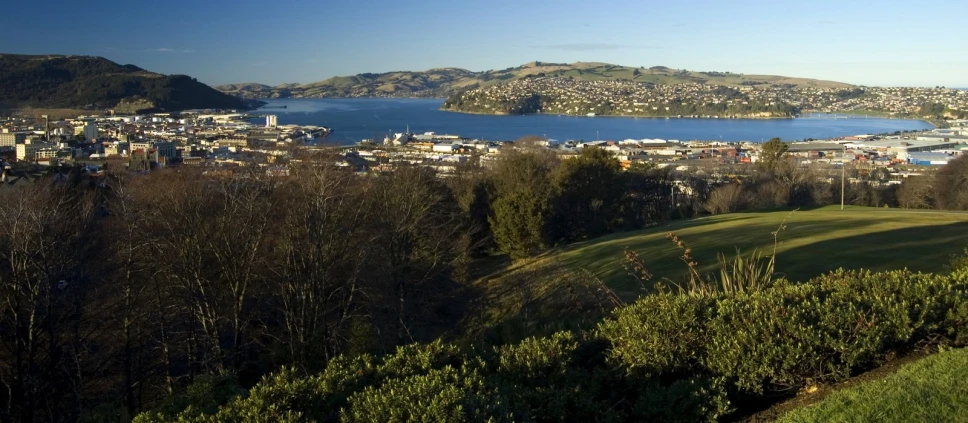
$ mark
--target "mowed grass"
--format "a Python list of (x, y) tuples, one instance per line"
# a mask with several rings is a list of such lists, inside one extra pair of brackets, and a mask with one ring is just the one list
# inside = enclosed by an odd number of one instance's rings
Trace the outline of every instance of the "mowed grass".
[[(940, 272), (954, 255), (962, 254), (968, 245), (968, 213), (849, 207), (843, 211), (836, 206), (810, 210), (737, 213), (669, 223), (644, 230), (614, 234), (554, 250), (534, 258), (507, 263), (494, 263), (474, 284), (482, 292), (481, 311), (464, 324), (469, 332), (498, 328), (511, 334), (506, 340), (519, 340), (523, 336), (551, 333), (579, 322), (586, 326), (597, 321), (616, 304), (602, 285), (606, 286), (624, 302), (631, 302), (652, 291), (657, 281), (669, 286), (684, 283), (687, 269), (680, 259), (682, 251), (665, 236), (672, 231), (690, 247), (703, 273), (715, 273), (719, 268), (717, 253), (723, 253), (732, 259), (738, 247), (745, 256), (757, 249), (766, 256), (772, 255), (774, 242), (773, 233), (786, 220), (778, 236), (776, 271), (792, 281), (802, 282), (839, 268), (880, 271), (907, 268), (915, 271)], [(654, 277), (644, 286), (627, 273), (624, 252), (626, 246), (635, 251)], [(550, 323), (555, 327), (538, 328)]]
[(814, 405), (794, 410), (781, 417), (778, 421), (792, 423), (825, 422), (968, 422), (968, 349), (959, 349), (936, 354), (900, 368), (896, 373), (883, 379), (866, 382), (856, 387), (835, 392)]
[(677, 222), (641, 231), (620, 233), (573, 245), (548, 255), (547, 259), (571, 269), (585, 269), (602, 280), (625, 300), (633, 300), (643, 294), (644, 287), (633, 279), (623, 267), (626, 263), (623, 251), (627, 247), (635, 251), (654, 277), (651, 281), (683, 282), (687, 269), (680, 259), (682, 252), (665, 235), (672, 231), (691, 248), (703, 272), (712, 272), (718, 269), (717, 253), (733, 256), (738, 248), (746, 255), (757, 249), (765, 255), (773, 254), (773, 234), (785, 219), (785, 228), (778, 233), (776, 270), (792, 281), (804, 281), (839, 268), (881, 270), (908, 268), (915, 271), (936, 272), (948, 263), (952, 255), (961, 253), (968, 245), (968, 213), (849, 207), (841, 212), (839, 205), (811, 210), (738, 213)]

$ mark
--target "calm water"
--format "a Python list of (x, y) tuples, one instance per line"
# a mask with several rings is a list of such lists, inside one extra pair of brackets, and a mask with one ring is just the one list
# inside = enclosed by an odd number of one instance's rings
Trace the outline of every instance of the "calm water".
[(734, 119), (686, 119), (599, 117), (575, 117), (548, 115), (510, 116), (472, 115), (439, 111), (442, 100), (430, 99), (287, 99), (267, 101), (268, 105), (257, 113), (277, 114), (279, 124), (321, 125), (334, 128), (334, 132), (328, 139), (328, 143), (351, 144), (366, 138), (380, 140), (388, 133), (405, 131), (408, 126), (413, 133), (433, 132), (487, 140), (512, 140), (528, 135), (539, 135), (558, 140), (584, 140), (607, 139), (612, 140), (652, 138), (686, 140), (763, 141), (777, 136), (785, 140), (816, 139), (871, 133), (880, 133), (907, 130), (929, 129), (934, 127), (924, 121), (857, 117), (808, 116), (796, 119), (748, 120)]

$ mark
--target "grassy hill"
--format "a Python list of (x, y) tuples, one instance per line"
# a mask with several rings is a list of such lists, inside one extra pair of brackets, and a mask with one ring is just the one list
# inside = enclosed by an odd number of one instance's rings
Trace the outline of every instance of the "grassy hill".
[(649, 68), (623, 66), (594, 62), (578, 62), (570, 64), (532, 62), (521, 66), (498, 70), (475, 72), (457, 68), (437, 68), (421, 72), (408, 72), (368, 73), (351, 76), (334, 77), (322, 81), (300, 85), (286, 84), (271, 88), (260, 84), (232, 84), (216, 87), (223, 91), (235, 94), (244, 94), (248, 97), (280, 98), (365, 97), (446, 97), (462, 90), (482, 87), (533, 76), (570, 77), (580, 80), (622, 80), (658, 84), (701, 83), (731, 86), (758, 85), (789, 85), (815, 87), (846, 88), (852, 85), (838, 82), (770, 75), (748, 75), (725, 72), (704, 72), (681, 70), (658, 66)]
[[(838, 268), (884, 270), (907, 268), (917, 271), (936, 271), (948, 263), (951, 256), (963, 252), (968, 245), (968, 213), (849, 207), (842, 212), (838, 205), (813, 210), (737, 213), (676, 222), (640, 231), (615, 234), (549, 252), (539, 257), (503, 266), (477, 281), (478, 288), (485, 293), (486, 302), (480, 320), (467, 323), (472, 330), (519, 324), (523, 314), (536, 323), (572, 318), (578, 308), (592, 321), (601, 314), (589, 309), (609, 300), (595, 279), (599, 279), (627, 303), (652, 289), (651, 283), (662, 281), (667, 285), (683, 282), (687, 270), (680, 258), (682, 252), (665, 236), (672, 231), (690, 247), (703, 272), (717, 271), (717, 253), (733, 256), (738, 247), (745, 255), (757, 249), (767, 254), (772, 252), (774, 231), (787, 219), (778, 237), (776, 270), (792, 281), (805, 281)], [(654, 277), (648, 286), (642, 286), (624, 270), (626, 246), (635, 251)], [(513, 331), (531, 332), (518, 328)]]
[(881, 379), (868, 381), (856, 387), (835, 392), (816, 404), (793, 411), (779, 419), (780, 422), (844, 422), (848, 421), (865, 422), (906, 422), (921, 421), (944, 422), (964, 422), (968, 413), (968, 349), (959, 349), (940, 353), (904, 366), (896, 373)]
[(142, 109), (168, 111), (202, 108), (236, 109), (246, 107), (242, 100), (216, 90), (186, 75), (166, 75), (150, 72), (133, 65), (121, 65), (100, 57), (89, 56), (21, 55), (0, 54), (0, 109), (39, 108), (84, 109), (118, 109), (131, 112)]

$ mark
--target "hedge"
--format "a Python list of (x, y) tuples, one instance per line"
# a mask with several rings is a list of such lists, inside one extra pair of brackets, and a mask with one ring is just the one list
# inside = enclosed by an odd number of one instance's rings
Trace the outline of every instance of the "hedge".
[(793, 392), (815, 384), (836, 382), (878, 365), (894, 355), (922, 344), (940, 342), (962, 347), (968, 342), (968, 269), (957, 269), (949, 274), (926, 274), (898, 271), (877, 273), (839, 270), (800, 285), (780, 280), (773, 286), (753, 293), (704, 295), (654, 294), (616, 311), (592, 330), (579, 336), (565, 332), (486, 350), (472, 350), (441, 342), (402, 347), (393, 355), (336, 358), (320, 375), (305, 376), (283, 369), (211, 414), (189, 407), (179, 413), (144, 413), (135, 421), (469, 421), (712, 421), (732, 411), (742, 401)]

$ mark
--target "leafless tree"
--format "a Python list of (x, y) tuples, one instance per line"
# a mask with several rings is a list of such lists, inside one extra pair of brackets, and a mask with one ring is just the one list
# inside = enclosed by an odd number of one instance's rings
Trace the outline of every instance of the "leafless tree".
[(356, 176), (329, 163), (297, 168), (287, 189), (277, 191), (278, 205), (286, 210), (286, 215), (279, 223), (281, 228), (276, 247), (278, 256), (272, 285), (279, 299), (278, 307), (284, 330), (280, 340), (287, 350), (291, 363), (304, 368), (324, 363), (335, 354), (343, 351), (349, 342), (352, 322), (366, 319), (366, 311), (363, 306), (367, 293), (366, 277), (372, 256), (369, 244), (373, 235), (367, 230), (370, 208), (367, 204), (366, 184), (361, 184)]
[(737, 183), (726, 184), (715, 189), (711, 192), (707, 201), (704, 206), (706, 210), (713, 214), (718, 214), (729, 213), (740, 209), (744, 201), (744, 191), (743, 186)]
[(902, 183), (897, 192), (897, 198), (899, 206), (903, 208), (920, 209), (929, 209), (934, 207), (934, 175), (924, 175), (922, 176), (910, 177)]
[(372, 244), (383, 258), (383, 278), (388, 281), (393, 300), (396, 305), (394, 314), (397, 328), (397, 338), (401, 340), (414, 340), (410, 326), (411, 317), (423, 316), (423, 320), (430, 318), (428, 313), (443, 290), (430, 282), (444, 282), (455, 260), (460, 257), (460, 239), (466, 228), (453, 198), (449, 191), (430, 169), (417, 167), (401, 167), (386, 175), (382, 175), (373, 180), (370, 193), (375, 235)]
[(30, 421), (41, 419), (54, 421), (77, 418), (81, 389), (86, 374), (84, 366), (88, 356), (88, 335), (81, 326), (85, 311), (83, 301), (89, 281), (84, 266), (90, 243), (93, 209), (91, 198), (60, 183), (44, 180), (28, 188), (17, 189), (0, 194), (0, 380), (6, 391), (2, 402), (5, 408), (0, 414), (3, 419)]

